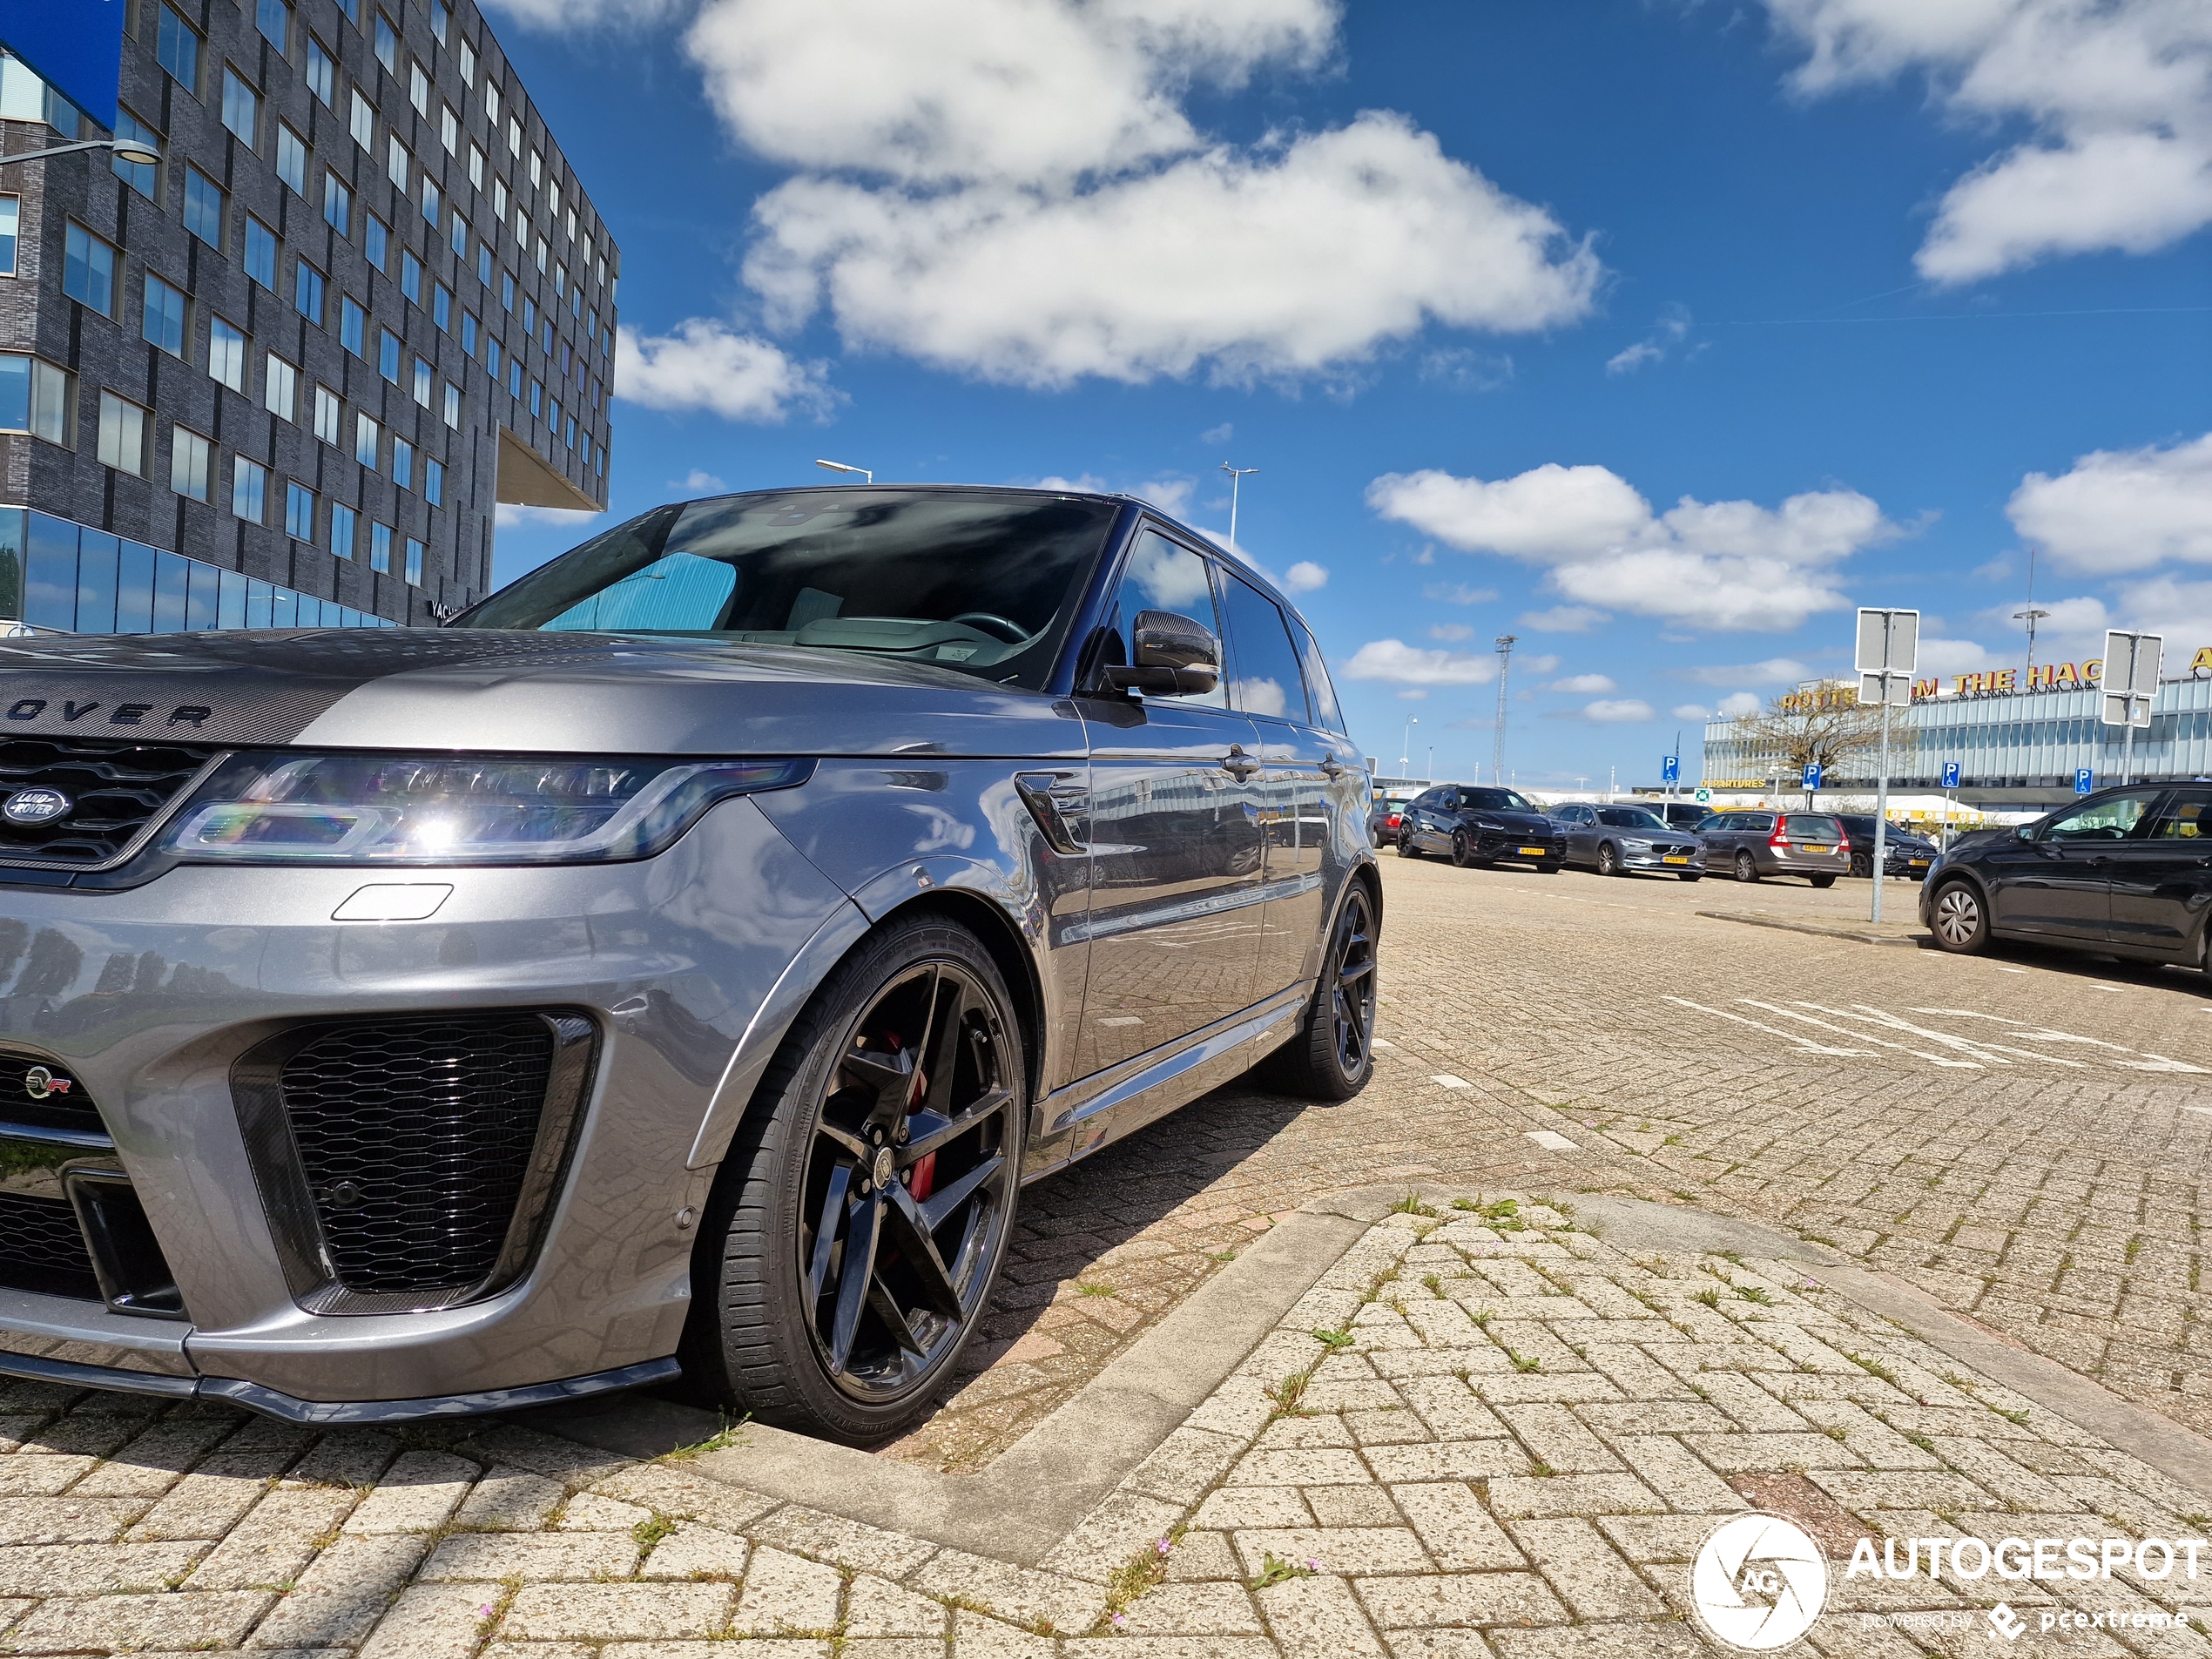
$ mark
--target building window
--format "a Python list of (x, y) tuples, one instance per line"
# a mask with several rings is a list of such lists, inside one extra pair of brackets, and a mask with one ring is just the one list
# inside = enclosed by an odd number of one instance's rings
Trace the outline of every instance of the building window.
[(542, 277), (547, 273), (550, 249), (546, 239), (540, 235), (535, 241), (535, 263)]
[(503, 179), (496, 178), (494, 185), (494, 202), (496, 216), (503, 223), (507, 215), (509, 199), (507, 184)]
[(276, 144), (277, 170), (283, 181), (297, 194), (305, 199), (307, 168), (307, 150), (305, 142), (287, 125), (280, 123)]
[(365, 356), (366, 313), (362, 307), (350, 296), (341, 296), (341, 343), (345, 349), (358, 356)]
[(315, 97), (327, 107), (334, 107), (334, 67), (331, 56), (320, 42), (311, 35), (307, 50), (308, 83)]
[(432, 404), (433, 378), (431, 365), (418, 356), (413, 361), (413, 397), (421, 407), (427, 408)]
[(411, 489), (413, 485), (414, 448), (411, 444), (395, 435), (392, 446), (391, 473), (394, 482), (401, 488)]
[(432, 505), (442, 505), (444, 473), (442, 463), (436, 460), (425, 457), (423, 494), (426, 501)]
[(450, 24), (450, 11), (444, 0), (432, 0), (430, 10), (432, 26), (435, 37), (441, 45), (448, 45)]
[(295, 278), (295, 307), (300, 314), (319, 326), (322, 323), (325, 285), (323, 275), (303, 260), (297, 262)]
[(148, 413), (141, 407), (105, 390), (101, 395), (98, 436), (98, 460), (106, 466), (141, 477), (145, 472), (145, 440)]
[(341, 442), (341, 401), (337, 394), (329, 388), (318, 384), (314, 388), (314, 430), (317, 439), (335, 448)]
[(229, 389), (242, 393), (246, 390), (246, 365), (248, 358), (248, 339), (244, 333), (219, 316), (211, 317), (208, 370), (211, 377)]
[(397, 137), (394, 136), (388, 139), (387, 171), (388, 178), (395, 186), (403, 192), (407, 188), (410, 158), (408, 153)]
[(187, 301), (183, 293), (150, 272), (145, 278), (142, 316), (142, 337), (150, 343), (181, 359), (185, 354), (187, 333)]
[(373, 521), (371, 526), (369, 562), (372, 571), (388, 574), (391, 568), (392, 527), (381, 522)]
[(360, 13), (359, 0), (337, 0), (339, 9), (347, 19), (357, 30), (360, 26)]
[(533, 188), (543, 186), (544, 171), (543, 152), (534, 150), (530, 153), (529, 164), (529, 179)]
[(459, 53), (459, 68), (461, 78), (465, 85), (474, 86), (477, 64), (476, 55), (473, 45), (465, 40), (461, 46)]
[(457, 155), (459, 152), (459, 127), (457, 115), (448, 104), (442, 107), (441, 118), (441, 141), (448, 153)]
[(335, 172), (326, 171), (323, 215), (326, 221), (343, 237), (350, 234), (351, 190)]
[(501, 95), (497, 85), (488, 80), (484, 91), (485, 104), (488, 119), (491, 130), (496, 132), (498, 125), (500, 111)]
[(371, 213), (365, 216), (364, 248), (368, 262), (381, 273), (387, 270), (389, 230), (381, 219)]
[(432, 310), (435, 325), (442, 331), (449, 331), (451, 320), (452, 295), (443, 284), (434, 284)]
[(448, 241), (454, 253), (465, 269), (469, 231), (466, 222), (456, 209), (450, 222)]
[(184, 215), (187, 231), (219, 251), (222, 246), (226, 218), (225, 192), (197, 168), (187, 165), (184, 192)]
[(502, 351), (501, 343), (496, 338), (487, 336), (485, 342), (485, 362), (487, 370), (495, 385), (500, 381)]
[(464, 354), (473, 358), (476, 355), (479, 326), (478, 319), (471, 313), (464, 312), (462, 318), (461, 333), (461, 341)]
[(543, 388), (541, 381), (534, 378), (529, 381), (529, 408), (533, 417), (542, 416), (543, 410)]
[(243, 457), (234, 457), (232, 511), (237, 518), (257, 524), (262, 523), (266, 509), (266, 469), (260, 464)]
[(483, 187), (485, 159), (482, 150), (472, 143), (469, 147), (469, 173), (472, 187), (481, 192)]
[(409, 101), (418, 116), (427, 118), (428, 114), (429, 81), (420, 63), (410, 63), (408, 79), (409, 83), (408, 95)]
[(462, 400), (460, 389), (449, 381), (442, 385), (443, 420), (448, 428), (458, 430), (462, 424)]
[(172, 6), (160, 4), (157, 26), (156, 55), (158, 64), (189, 91), (197, 96), (197, 77), (200, 44), (199, 37)]
[(331, 508), (330, 523), (330, 551), (339, 558), (350, 561), (354, 558), (357, 530), (357, 515), (352, 507), (334, 502)]
[(373, 154), (374, 123), (374, 107), (357, 88), (351, 92), (350, 112), (350, 129), (352, 136), (359, 146)]
[(477, 273), (479, 282), (488, 289), (491, 287), (493, 276), (493, 249), (489, 241), (481, 241), (478, 247)]
[(291, 363), (273, 353), (265, 358), (264, 408), (287, 421), (296, 421), (297, 368)]
[(516, 295), (516, 280), (511, 273), (502, 273), (502, 308), (512, 314), (515, 309)]
[(508, 388), (509, 395), (518, 400), (523, 396), (523, 360), (518, 356), (509, 360), (508, 374)]
[(422, 181), (421, 211), (423, 219), (435, 228), (442, 217), (442, 195), (436, 185), (426, 172)]
[(536, 333), (536, 311), (534, 300), (526, 296), (522, 301), (522, 313), (523, 330), (525, 338)]
[(15, 276), (17, 271), (17, 247), (20, 216), (20, 198), (15, 195), (0, 195), (0, 275)]
[(0, 354), (0, 430), (24, 431), (62, 447), (73, 447), (72, 411), (73, 377), (63, 369), (26, 354)]
[(287, 482), (286, 516), (287, 533), (297, 540), (312, 543), (314, 539), (316, 514), (316, 498), (313, 491), (299, 482)]
[(405, 543), (405, 581), (410, 585), (419, 587), (422, 584), (425, 547), (420, 540), (409, 539)]
[[(158, 199), (158, 165), (152, 162), (130, 160), (118, 154), (111, 159), (112, 171), (131, 187), (150, 199)], [(118, 109), (115, 133), (118, 138), (129, 138), (158, 150), (160, 136), (137, 118), (126, 109)]]
[(388, 72), (396, 74), (397, 50), (397, 36), (388, 20), (380, 12), (375, 17), (374, 24), (374, 54)]
[(510, 117), (508, 125), (508, 141), (510, 155), (518, 158), (522, 155), (523, 132), (518, 118)]
[(553, 440), (558, 441), (563, 416), (562, 407), (557, 398), (549, 399), (548, 422)]
[(280, 55), (287, 51), (290, 10), (285, 0), (256, 0), (256, 22), (260, 31), (273, 44)]
[(571, 413), (567, 418), (565, 427), (565, 446), (572, 449), (576, 447), (577, 433), (577, 419)]
[(249, 278), (273, 292), (278, 262), (278, 240), (275, 233), (257, 219), (248, 215), (245, 222), (245, 266)]
[(205, 502), (210, 498), (210, 479), (212, 468), (212, 448), (208, 439), (181, 426), (172, 427), (171, 487), (177, 495)]
[(409, 251), (402, 251), (401, 285), (405, 298), (416, 304), (421, 304), (422, 268), (419, 260)]
[(63, 288), (64, 293), (104, 315), (113, 315), (116, 252), (113, 246), (72, 221), (66, 226)]
[(376, 467), (380, 455), (381, 432), (379, 423), (367, 414), (357, 412), (354, 457), (358, 463), (372, 469)]
[(396, 335), (388, 329), (381, 332), (379, 372), (383, 378), (395, 385), (400, 384), (401, 362), (401, 342)]

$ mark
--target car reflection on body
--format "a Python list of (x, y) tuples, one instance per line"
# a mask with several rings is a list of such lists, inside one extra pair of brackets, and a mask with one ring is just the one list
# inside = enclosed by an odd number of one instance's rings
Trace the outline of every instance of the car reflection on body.
[(0, 1130), (0, 1374), (233, 1402), (299, 1421), (380, 1421), (518, 1407), (674, 1378), (724, 1410), (866, 1444), (910, 1426), (955, 1370), (1003, 1263), (1022, 1188), (1264, 1061), (1278, 1088), (1343, 1099), (1368, 1081), (1380, 894), (1365, 821), (1369, 790), (1310, 631), (1263, 576), (1136, 500), (1052, 491), (881, 486), (762, 492), (665, 506), (600, 536), (474, 607), (446, 629), (5, 642), (10, 721), (0, 740), (0, 1064), (27, 1081)]
[(1704, 846), (1696, 836), (1670, 830), (1660, 818), (1643, 807), (1570, 803), (1554, 809), (1553, 816), (1566, 832), (1566, 862), (1587, 867), (1608, 878), (1638, 872), (1676, 875), (1685, 881), (1699, 881), (1704, 873)]
[(1536, 806), (1511, 788), (1440, 785), (1423, 792), (1406, 806), (1397, 844), (1399, 855), (1415, 859), (1426, 853), (1447, 855), (1462, 868), (1503, 863), (1527, 863), (1547, 873), (1561, 868), (1565, 848), (1563, 831)]

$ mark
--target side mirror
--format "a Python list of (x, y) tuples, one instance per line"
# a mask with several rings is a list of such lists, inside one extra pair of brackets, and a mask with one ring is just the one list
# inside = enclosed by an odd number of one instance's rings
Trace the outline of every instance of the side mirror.
[(2033, 841), (2035, 838), (2036, 825), (2027, 824), (2016, 826), (2015, 833), (2017, 839), (2022, 841)]
[(1148, 610), (1137, 613), (1133, 627), (1132, 664), (1109, 666), (1105, 672), (1109, 684), (1120, 689), (1176, 695), (1205, 693), (1215, 689), (1220, 678), (1221, 644), (1213, 631), (1190, 617), (1163, 610)]

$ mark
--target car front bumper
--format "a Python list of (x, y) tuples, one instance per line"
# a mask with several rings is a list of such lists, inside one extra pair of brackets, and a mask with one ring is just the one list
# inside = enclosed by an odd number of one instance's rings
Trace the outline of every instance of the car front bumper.
[[(185, 1318), (147, 1317), (74, 1297), (0, 1289), (0, 1373), (109, 1375), (108, 1385), (219, 1399), (303, 1420), (355, 1420), (503, 1408), (667, 1376), (688, 1308), (692, 1230), (720, 1155), (704, 1133), (746, 1028), (812, 939), (858, 916), (853, 904), (744, 799), (720, 805), (664, 854), (640, 863), (539, 868), (408, 870), (181, 867), (137, 889), (109, 894), (12, 888), (0, 893), (0, 930), (27, 945), (0, 985), (0, 1048), (64, 1068), (96, 1105), (182, 1298)], [(233, 1069), (248, 1052), (301, 1025), (389, 1016), (555, 1009), (591, 1035), (565, 1163), (547, 1176), (548, 1217), (534, 1255), (503, 1289), (455, 1306), (314, 1312), (301, 1286), (301, 1211), (280, 1201), (289, 1136), (256, 1137)], [(426, 921), (339, 923), (332, 914), (364, 886), (449, 884), (452, 892)]]
[(1632, 871), (1667, 873), (1704, 873), (1705, 861), (1702, 852), (1691, 853), (1687, 857), (1658, 850), (1639, 851), (1622, 849), (1620, 855), (1623, 867)]

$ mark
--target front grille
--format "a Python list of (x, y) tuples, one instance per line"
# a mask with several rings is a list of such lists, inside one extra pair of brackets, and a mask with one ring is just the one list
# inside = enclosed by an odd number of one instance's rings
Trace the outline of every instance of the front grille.
[(554, 1028), (536, 1013), (403, 1017), (327, 1027), (289, 1055), (279, 1076), (280, 1098), (337, 1282), (349, 1291), (370, 1295), (421, 1295), (466, 1289), (484, 1283), (498, 1265), (537, 1146), (556, 1046)]
[(65, 1199), (0, 1190), (0, 1285), (15, 1290), (96, 1301), (103, 1299), (85, 1241), (72, 1204)]
[(96, 866), (116, 857), (219, 752), (210, 747), (25, 737), (0, 740), (0, 798), (34, 787), (56, 790), (69, 798), (72, 810), (51, 823), (23, 826), (0, 817), (0, 858), (31, 859), (74, 866)]
[[(60, 1062), (10, 1049), (0, 1049), (0, 1123), (105, 1136), (106, 1127), (96, 1104), (76, 1074)], [(5, 936), (0, 933), (0, 956), (4, 956)], [(42, 1070), (46, 1074), (43, 1083), (33, 1074)], [(33, 1095), (33, 1086), (44, 1089), (44, 1095)]]

